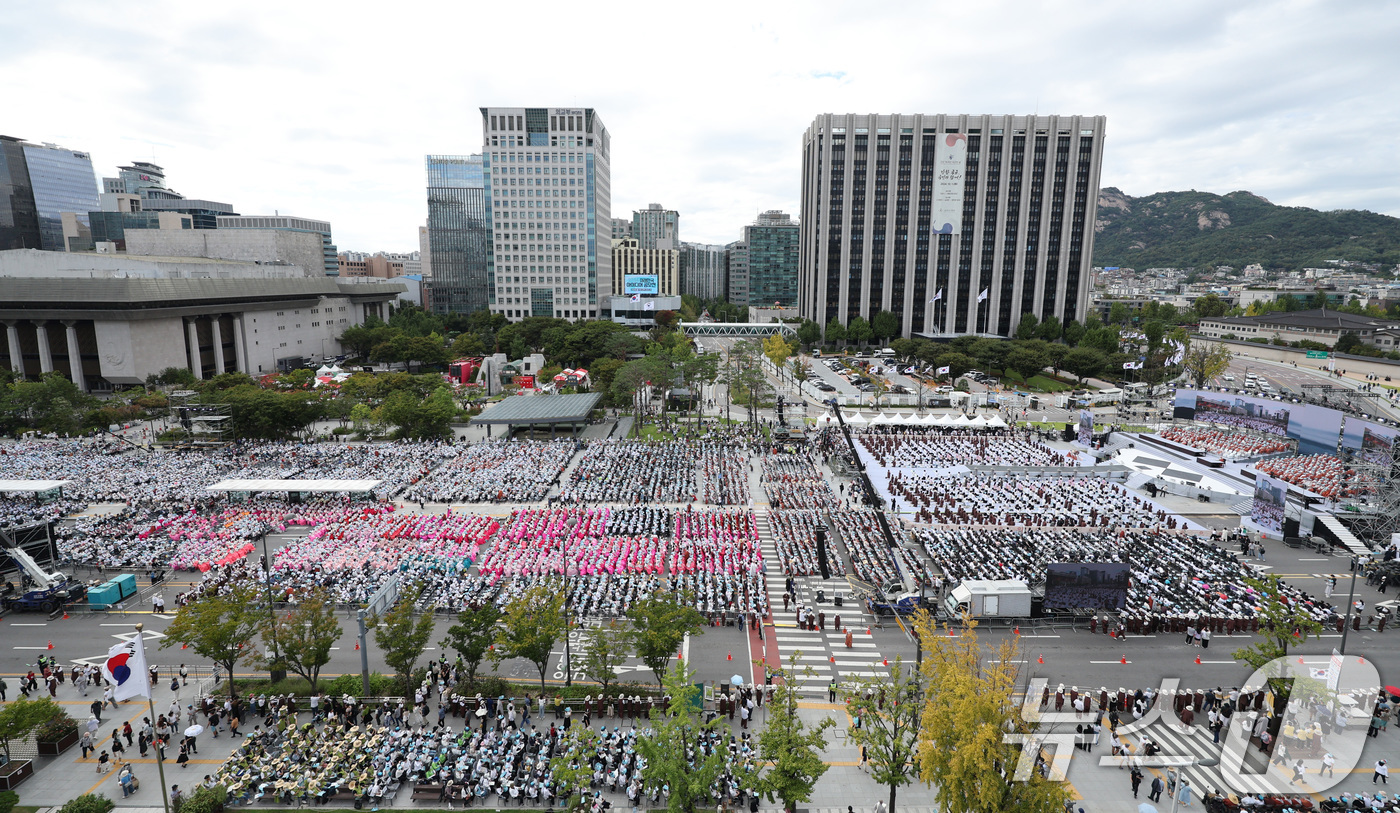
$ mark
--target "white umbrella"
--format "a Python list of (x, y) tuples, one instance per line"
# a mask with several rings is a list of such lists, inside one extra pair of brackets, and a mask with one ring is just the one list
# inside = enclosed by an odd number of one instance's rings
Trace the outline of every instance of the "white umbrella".
[(742, 686), (745, 682), (744, 678), (739, 675), (735, 675), (730, 678), (732, 684), (736, 686)]
[(1138, 809), (1138, 813), (1158, 813), (1157, 809), (1149, 803), (1144, 802), (1139, 804)]
[(187, 728), (184, 732), (185, 736), (194, 737), (200, 735), (204, 730), (204, 726), (196, 724)]

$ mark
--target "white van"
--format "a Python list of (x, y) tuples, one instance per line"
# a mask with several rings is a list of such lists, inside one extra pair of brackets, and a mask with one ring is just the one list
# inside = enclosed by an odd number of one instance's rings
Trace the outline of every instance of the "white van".
[(892, 358), (896, 356), (896, 354), (894, 350), (890, 348), (884, 348), (878, 351), (877, 356), (883, 358)]

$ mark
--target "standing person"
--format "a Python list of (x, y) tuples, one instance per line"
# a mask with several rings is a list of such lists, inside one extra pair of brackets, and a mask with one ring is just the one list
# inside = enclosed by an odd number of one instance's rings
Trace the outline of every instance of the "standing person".
[(86, 759), (90, 753), (95, 749), (91, 732), (85, 731), (80, 739), (80, 746), (82, 753), (81, 759)]
[(1208, 649), (1211, 639), (1212, 634), (1209, 628), (1204, 628), (1199, 633), (1201, 645), (1203, 649)]
[(179, 667), (179, 674), (182, 685), (188, 685), (188, 669), (186, 665), (182, 663)]
[(1160, 802), (1161, 796), (1164, 789), (1164, 783), (1160, 777), (1155, 775), (1150, 785), (1148, 799), (1155, 802)]
[(1131, 785), (1134, 798), (1138, 798), (1139, 791), (1143, 778), (1143, 774), (1137, 769), (1135, 767), (1130, 776)]
[(8, 688), (8, 684), (3, 677), (0, 677), (0, 702), (7, 702), (6, 693)]
[(1383, 784), (1388, 784), (1388, 767), (1386, 759), (1379, 759), (1374, 766), (1373, 785), (1379, 780)]
[(114, 729), (112, 733), (112, 742), (111, 749), (114, 762), (121, 762), (125, 747), (122, 742), (119, 729)]

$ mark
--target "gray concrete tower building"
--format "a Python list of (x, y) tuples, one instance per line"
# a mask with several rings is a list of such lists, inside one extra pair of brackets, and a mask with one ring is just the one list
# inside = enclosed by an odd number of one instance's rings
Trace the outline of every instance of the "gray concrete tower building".
[(678, 249), (680, 245), (678, 233), (679, 213), (675, 210), (665, 209), (661, 204), (651, 203), (646, 210), (633, 211), (632, 230), (631, 237), (636, 238), (642, 250), (669, 249)]
[(514, 321), (534, 315), (574, 319), (599, 317), (601, 305), (611, 293), (610, 135), (593, 109), (481, 107), (483, 127), (483, 158), (490, 237), (487, 247), (489, 307)]
[(868, 319), (884, 309), (899, 317), (902, 335), (1012, 334), (1023, 313), (1080, 321), (1087, 315), (1095, 215), (1105, 128), (1103, 116), (919, 115), (819, 115), (804, 135), (799, 293), (801, 315), (824, 324), (834, 318), (845, 324), (858, 315)]

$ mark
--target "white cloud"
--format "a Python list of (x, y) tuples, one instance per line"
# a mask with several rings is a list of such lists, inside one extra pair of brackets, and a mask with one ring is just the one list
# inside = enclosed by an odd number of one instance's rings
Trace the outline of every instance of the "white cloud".
[(422, 155), (479, 151), (481, 105), (593, 106), (613, 134), (613, 215), (658, 202), (682, 212), (682, 239), (726, 243), (761, 209), (799, 207), (801, 135), (821, 112), (1077, 113), (1109, 116), (1103, 182), (1137, 195), (1170, 189), (1250, 190), (1283, 204), (1400, 213), (1396, 130), (1399, 16), (1385, 3), (1259, 2), (1155, 5), (1091, 2), (892, 3), (858, 7), (836, 2), (687, 4), (613, 3), (602, 9), (571, 3), (512, 4), (257, 2), (220, 6), (168, 2), (133, 5), (63, 1), (15, 6), (0, 21), (0, 68), (6, 78), (6, 134), (89, 150), (101, 175), (130, 160), (157, 160), (183, 193), (227, 201), (246, 214), (279, 211), (331, 220), (338, 245), (363, 250), (416, 249), (416, 228), (426, 215)]

